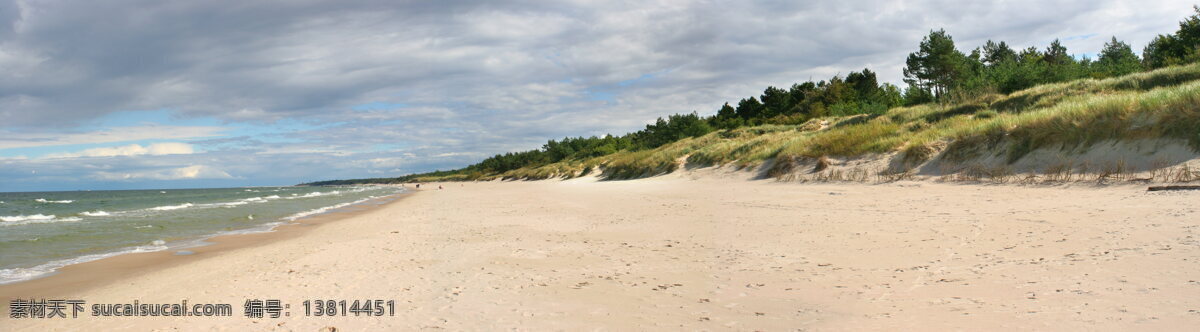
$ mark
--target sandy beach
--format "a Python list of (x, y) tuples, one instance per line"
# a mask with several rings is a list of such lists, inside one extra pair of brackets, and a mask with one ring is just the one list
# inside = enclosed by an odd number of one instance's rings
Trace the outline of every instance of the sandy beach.
[[(43, 280), (0, 287), (6, 304), (13, 297), (82, 299), (89, 303), (227, 303), (233, 305), (233, 317), (96, 317), (0, 320), (4, 330), (247, 330), (316, 331), (330, 326), (342, 330), (976, 330), (1188, 330), (1200, 325), (1200, 265), (1198, 192), (1146, 192), (1144, 186), (1097, 186), (1082, 184), (1055, 186), (979, 185), (915, 182), (879, 184), (804, 184), (680, 173), (634, 181), (599, 181), (589, 178), (561, 181), (447, 183), (444, 190), (427, 189), (365, 211), (323, 216), (329, 220), (244, 240), (242, 244), (185, 256), (124, 255), (124, 259), (161, 261), (126, 272), (65, 269), (59, 276), (76, 275), (75, 282)], [(301, 302), (311, 299), (394, 299), (395, 317), (305, 317)], [(278, 299), (290, 306), (289, 317), (253, 319), (241, 316), (246, 299)], [(94, 266), (112, 266), (121, 257), (94, 262)]]

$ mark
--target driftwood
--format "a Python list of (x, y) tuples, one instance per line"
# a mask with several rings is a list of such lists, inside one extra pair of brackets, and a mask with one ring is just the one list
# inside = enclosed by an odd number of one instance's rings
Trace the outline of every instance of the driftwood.
[(1148, 191), (1155, 191), (1178, 190), (1200, 190), (1200, 185), (1170, 185), (1166, 186), (1152, 186), (1148, 188)]

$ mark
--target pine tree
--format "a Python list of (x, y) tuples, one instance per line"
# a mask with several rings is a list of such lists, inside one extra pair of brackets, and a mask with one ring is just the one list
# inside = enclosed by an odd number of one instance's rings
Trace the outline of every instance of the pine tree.
[(762, 105), (755, 97), (740, 100), (735, 111), (738, 116), (747, 120), (756, 118), (761, 115)]
[(1124, 75), (1138, 71), (1141, 67), (1140, 60), (1129, 45), (1116, 39), (1114, 35), (1109, 42), (1105, 44), (1095, 65), (1102, 74), (1107, 77)]
[(869, 98), (875, 95), (879, 89), (877, 77), (875, 73), (866, 68), (865, 68), (860, 72), (852, 72), (847, 76), (845, 80), (847, 84), (851, 85), (856, 92), (859, 98)]
[(1068, 53), (1066, 48), (1057, 38), (1047, 48), (1044, 54), (1043, 61), (1051, 65), (1064, 65), (1073, 62), (1073, 58)]
[(769, 118), (786, 113), (792, 104), (792, 99), (788, 91), (773, 86), (769, 86), (760, 97), (763, 104), (763, 113), (761, 116), (764, 118)]
[(1145, 67), (1153, 69), (1178, 64), (1182, 62), (1182, 55), (1186, 53), (1180, 41), (1173, 35), (1159, 35), (1149, 43), (1143, 50), (1143, 63)]
[(1159, 35), (1147, 45), (1143, 52), (1144, 66), (1151, 68), (1157, 68), (1166, 66), (1186, 63), (1200, 60), (1200, 6), (1193, 6), (1195, 13), (1179, 23), (1180, 29), (1172, 35)]
[(737, 116), (735, 109), (726, 102), (720, 109), (717, 113), (717, 117), (723, 119), (728, 119), (733, 118)]
[(989, 67), (994, 67), (999, 64), (1006, 61), (1015, 61), (1018, 54), (1003, 41), (996, 43), (990, 40), (988, 40), (982, 48), (982, 62)]
[(929, 35), (924, 38), (920, 44), (918, 52), (910, 53), (906, 61), (906, 67), (903, 71), (905, 82), (916, 86), (922, 90), (931, 91), (938, 98), (948, 93), (962, 74), (962, 66), (965, 55), (956, 49), (952, 38), (942, 29), (935, 31), (931, 31)]

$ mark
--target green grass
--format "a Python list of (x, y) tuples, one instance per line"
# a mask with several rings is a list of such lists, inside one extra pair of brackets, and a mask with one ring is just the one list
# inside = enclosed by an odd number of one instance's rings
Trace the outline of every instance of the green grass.
[(718, 166), (736, 162), (738, 167), (748, 167), (757, 165), (766, 160), (773, 157), (785, 146), (793, 141), (805, 139), (815, 128), (811, 126), (797, 125), (769, 125), (763, 126), (744, 128), (710, 134), (717, 142), (704, 146), (699, 147), (686, 159), (689, 164), (700, 166)]
[[(1038, 86), (1006, 95), (989, 94), (953, 104), (931, 104), (894, 108), (883, 114), (820, 118), (793, 125), (766, 125), (718, 131), (700, 137), (684, 139), (650, 150), (621, 152), (591, 159), (566, 161), (534, 168), (513, 170), (499, 176), (510, 179), (541, 179), (579, 176), (599, 165), (605, 179), (628, 179), (669, 173), (684, 165), (696, 166), (735, 165), (739, 167), (757, 166), (768, 160), (821, 160), (828, 157), (851, 157), (900, 152), (906, 164), (914, 165), (937, 157), (952, 161), (965, 161), (987, 154), (1001, 154), (1012, 164), (1032, 151), (1043, 148), (1080, 149), (1103, 141), (1138, 139), (1176, 139), (1185, 141), (1200, 151), (1200, 64), (1164, 68), (1153, 71), (1106, 79), (1088, 79)], [(776, 176), (791, 169), (775, 167), (770, 174)], [(477, 180), (490, 178), (476, 174)]]
[(1087, 147), (1104, 140), (1118, 140), (1167, 138), (1185, 140), (1194, 148), (1200, 148), (1200, 81), (1192, 81), (1180, 85), (1159, 87), (1148, 91), (1092, 94), (1066, 98), (1056, 104), (1033, 110), (994, 117), (967, 128), (956, 128), (949, 137), (955, 143), (950, 146), (952, 151), (958, 149), (976, 149), (986, 144), (994, 146), (1002, 141), (1008, 143), (1007, 156), (1009, 162), (1015, 162), (1030, 152), (1039, 148), (1058, 147), (1069, 149)]

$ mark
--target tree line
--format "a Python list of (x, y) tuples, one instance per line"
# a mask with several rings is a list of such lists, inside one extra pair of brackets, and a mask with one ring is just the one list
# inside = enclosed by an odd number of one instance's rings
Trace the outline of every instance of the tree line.
[(1167, 66), (1194, 63), (1200, 58), (1200, 6), (1193, 6), (1194, 14), (1181, 21), (1179, 30), (1171, 34), (1159, 35), (1146, 46), (1139, 57), (1130, 45), (1112, 36), (1095, 58), (1072, 56), (1058, 38), (1045, 48), (1030, 47), (1018, 50), (1003, 41), (990, 41), (967, 52), (959, 50), (952, 37), (944, 30), (932, 30), (907, 57), (903, 74), (907, 87), (903, 90), (889, 83), (879, 83), (875, 73), (868, 69), (816, 82), (796, 83), (787, 88), (767, 87), (760, 95), (743, 98), (734, 105), (724, 104), (711, 116), (700, 116), (695, 112), (659, 118), (643, 129), (620, 136), (607, 135), (550, 140), (539, 149), (498, 154), (458, 171), (440, 171), (397, 178), (405, 179), (423, 175), (446, 175), (455, 173), (497, 174), (524, 167), (535, 167), (567, 160), (581, 160), (626, 151), (651, 149), (689, 137), (697, 137), (718, 130), (765, 124), (798, 124), (818, 117), (863, 114), (881, 114), (894, 107), (937, 102), (950, 102), (989, 93), (1010, 93), (1038, 85), (1087, 78), (1113, 77)]
[(1061, 82), (1085, 78), (1108, 78), (1168, 66), (1196, 62), (1200, 57), (1197, 48), (1200, 44), (1200, 7), (1193, 7), (1195, 13), (1179, 23), (1180, 29), (1173, 34), (1159, 35), (1144, 48), (1140, 58), (1128, 44), (1113, 37), (1105, 44), (1095, 60), (1088, 57), (1075, 58), (1057, 38), (1044, 50), (1033, 47), (1017, 50), (1005, 42), (989, 41), (967, 53), (957, 49), (952, 37), (943, 30), (931, 31), (920, 43), (917, 51), (909, 54), (903, 72), (904, 80), (909, 86), (905, 92), (905, 103), (910, 105), (990, 93), (1009, 93), (1042, 84)]
[(849, 115), (869, 113), (883, 113), (889, 108), (902, 105), (904, 100), (902, 92), (892, 84), (878, 82), (876, 74), (868, 69), (851, 73), (844, 78), (836, 75), (827, 81), (796, 83), (787, 89), (770, 86), (759, 96), (753, 96), (740, 100), (735, 107), (726, 102), (713, 116), (701, 116), (694, 112), (687, 114), (677, 114), (658, 119), (643, 129), (621, 136), (606, 135), (601, 136), (566, 138), (559, 140), (550, 140), (539, 149), (499, 154), (467, 167), (463, 171), (471, 173), (496, 174), (524, 167), (535, 167), (565, 160), (581, 160), (623, 151), (633, 151), (651, 149), (690, 137), (699, 137), (717, 130), (772, 123), (801, 123), (812, 118), (834, 115)]

